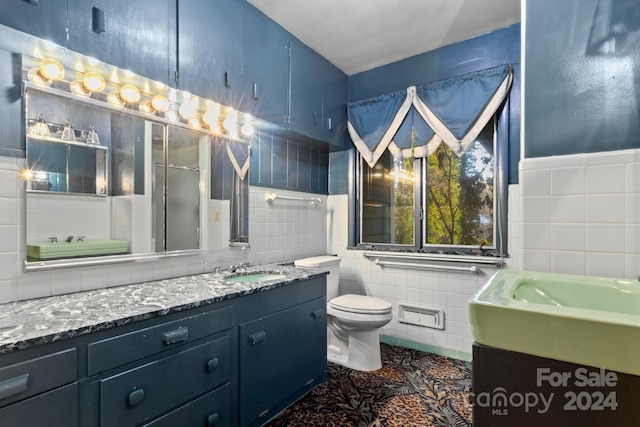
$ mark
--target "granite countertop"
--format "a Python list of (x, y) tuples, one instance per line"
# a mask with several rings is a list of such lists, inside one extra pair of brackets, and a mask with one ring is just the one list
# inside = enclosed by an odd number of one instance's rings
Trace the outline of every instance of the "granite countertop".
[[(283, 286), (326, 274), (302, 270), (289, 265), (270, 264), (257, 266), (244, 267), (234, 274), (227, 270), (222, 271), (102, 289), (16, 302), (0, 304), (0, 354), (61, 340), (142, 320), (181, 311)], [(260, 282), (229, 282), (230, 276), (259, 273), (266, 272), (286, 275), (286, 278)]]

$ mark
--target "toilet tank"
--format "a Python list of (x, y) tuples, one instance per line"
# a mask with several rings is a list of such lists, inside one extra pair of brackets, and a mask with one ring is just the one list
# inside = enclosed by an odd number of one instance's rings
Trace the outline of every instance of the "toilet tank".
[(339, 277), (340, 273), (339, 270), (340, 258), (336, 256), (327, 255), (323, 256), (319, 256), (300, 259), (295, 261), (294, 264), (296, 267), (321, 271), (329, 271), (329, 275), (327, 277), (327, 301), (338, 296), (339, 282)]

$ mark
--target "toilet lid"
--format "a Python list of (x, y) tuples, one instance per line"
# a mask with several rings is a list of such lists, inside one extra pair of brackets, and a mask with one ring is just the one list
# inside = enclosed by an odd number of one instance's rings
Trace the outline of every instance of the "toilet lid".
[(389, 302), (376, 298), (367, 296), (351, 294), (347, 294), (332, 299), (329, 301), (330, 306), (338, 310), (356, 313), (383, 314), (390, 312), (392, 307)]

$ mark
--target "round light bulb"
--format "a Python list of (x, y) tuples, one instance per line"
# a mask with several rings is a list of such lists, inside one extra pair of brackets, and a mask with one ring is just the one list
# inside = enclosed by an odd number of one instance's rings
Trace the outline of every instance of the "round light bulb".
[(199, 119), (195, 117), (193, 117), (189, 119), (189, 125), (195, 128), (202, 128), (201, 123)]
[(140, 100), (140, 92), (138, 88), (130, 84), (126, 84), (121, 87), (120, 92), (120, 96), (125, 102), (130, 103), (134, 103)]
[(86, 97), (84, 98), (90, 97), (91, 93), (91, 92), (86, 89), (84, 85), (82, 80), (76, 79), (77, 80), (73, 80), (70, 84), (70, 89), (72, 93), (81, 97)]
[(107, 100), (110, 104), (118, 106), (123, 107), (127, 104), (126, 103), (120, 96), (120, 94), (116, 91), (112, 91), (107, 94)]
[(65, 74), (65, 70), (61, 63), (54, 59), (50, 58), (44, 58), (40, 63), (40, 72), (42, 76), (46, 79), (55, 81), (63, 79)]
[(181, 104), (179, 108), (179, 112), (182, 117), (188, 120), (192, 118), (196, 115), (196, 106), (194, 102), (190, 100)]
[(144, 100), (146, 101), (142, 101), (139, 105), (139, 110), (144, 113), (151, 114), (153, 114), (155, 110), (154, 109), (152, 105), (152, 102), (148, 100)]
[(30, 69), (27, 75), (28, 80), (33, 83), (38, 85), (45, 86), (50, 86), (52, 85), (52, 81), (44, 78), (40, 72), (40, 68), (33, 68), (31, 69)]
[(217, 123), (219, 115), (219, 108), (218, 108), (212, 107), (214, 108), (209, 109), (203, 114), (202, 119), (208, 126), (212, 127)]
[(175, 110), (170, 110), (166, 112), (165, 113), (165, 118), (169, 120), (174, 122), (178, 122), (179, 120), (179, 116), (177, 111)]
[(96, 72), (86, 72), (83, 79), (83, 84), (86, 89), (92, 92), (100, 92), (105, 89), (106, 84), (105, 80), (101, 75)]
[(243, 136), (249, 137), (253, 135), (255, 131), (255, 130), (254, 126), (250, 123), (246, 123), (242, 125), (241, 132)]
[(157, 95), (153, 97), (151, 101), (151, 105), (155, 111), (162, 112), (168, 111), (167, 110), (169, 106), (169, 103), (166, 97), (162, 95)]

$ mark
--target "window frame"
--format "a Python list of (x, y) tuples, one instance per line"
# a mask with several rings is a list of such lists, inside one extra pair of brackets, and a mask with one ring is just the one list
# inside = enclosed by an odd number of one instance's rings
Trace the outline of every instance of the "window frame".
[[(362, 214), (361, 210), (363, 185), (362, 186), (364, 161), (356, 149), (352, 160), (353, 170), (353, 181), (350, 186), (349, 203), (349, 212), (354, 217), (350, 221), (349, 245), (358, 249), (372, 249), (405, 252), (441, 253), (456, 255), (477, 255), (479, 247), (463, 245), (439, 245), (426, 243), (426, 197), (427, 185), (422, 185), (426, 166), (426, 158), (416, 159), (414, 166), (414, 174), (417, 178), (414, 183), (414, 245), (402, 245), (383, 243), (366, 243), (361, 241), (362, 231)], [(483, 253), (489, 252), (497, 256), (508, 256), (507, 236), (508, 198), (508, 151), (510, 130), (509, 121), (509, 99), (508, 97), (492, 119), (494, 126), (493, 136), (494, 158), (494, 245), (481, 248)]]

